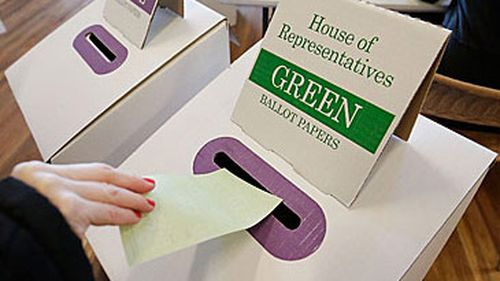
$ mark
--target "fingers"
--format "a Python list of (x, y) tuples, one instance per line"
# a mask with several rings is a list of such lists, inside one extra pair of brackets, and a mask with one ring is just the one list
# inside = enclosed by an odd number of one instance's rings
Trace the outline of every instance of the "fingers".
[(22, 162), (16, 165), (13, 169), (11, 173), (11, 176), (25, 182), (26, 183), (32, 185), (35, 180), (34, 177), (41, 172), (43, 172), (43, 168), (42, 167), (47, 164), (44, 163), (39, 161), (31, 161), (27, 162)]
[(89, 223), (93, 225), (118, 225), (135, 224), (140, 221), (140, 213), (134, 211), (109, 204), (91, 201), (85, 201), (86, 208), (86, 212), (89, 219)]
[(104, 203), (88, 200), (74, 193), (66, 191), (61, 191), (56, 197), (56, 204), (63, 215), (73, 230), (79, 237), (83, 237), (86, 231), (90, 225), (119, 225), (134, 224), (140, 221), (141, 216), (140, 212)]
[(150, 191), (155, 187), (153, 182), (120, 172), (108, 165), (100, 164), (52, 165), (37, 161), (19, 163), (10, 174), (32, 186), (51, 201), (61, 212), (73, 230), (81, 238), (90, 224), (99, 225), (113, 225), (134, 224), (140, 221), (141, 213), (153, 211), (155, 205), (154, 201), (144, 198), (142, 194)]
[(139, 194), (126, 189), (109, 184), (94, 182), (67, 180), (66, 186), (72, 191), (87, 200), (99, 202), (135, 210), (142, 212), (148, 212), (152, 211), (155, 203), (151, 200), (145, 198)]
[(146, 193), (150, 191), (154, 188), (154, 181), (141, 178), (123, 173), (106, 164), (98, 163), (90, 163), (86, 164), (58, 165), (48, 165), (43, 169), (47, 169), (61, 176), (69, 178), (74, 180), (87, 181), (102, 182), (125, 188), (138, 193)]
[(105, 169), (102, 173), (102, 181), (118, 186), (125, 188), (138, 193), (146, 193), (150, 191), (154, 188), (154, 181), (150, 180), (147, 180), (121, 172), (115, 169), (111, 168), (112, 169)]

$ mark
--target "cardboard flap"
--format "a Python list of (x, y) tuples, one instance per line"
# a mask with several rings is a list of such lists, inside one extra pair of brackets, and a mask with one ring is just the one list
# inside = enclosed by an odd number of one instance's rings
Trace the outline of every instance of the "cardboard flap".
[(103, 14), (105, 19), (114, 27), (120, 31), (132, 44), (142, 49), (150, 34), (151, 25), (157, 13), (170, 13), (163, 9), (158, 9), (158, 7), (167, 9), (182, 17), (184, 16), (184, 0), (106, 0), (106, 2)]
[(403, 115), (401, 120), (395, 130), (394, 134), (406, 142), (410, 136), (418, 116), (421, 110), (427, 96), (435, 74), (446, 48), (448, 42), (448, 38), (442, 47), (439, 54), (436, 58), (432, 66), (429, 70), (421, 84), (418, 89), (415, 95), (407, 109)]

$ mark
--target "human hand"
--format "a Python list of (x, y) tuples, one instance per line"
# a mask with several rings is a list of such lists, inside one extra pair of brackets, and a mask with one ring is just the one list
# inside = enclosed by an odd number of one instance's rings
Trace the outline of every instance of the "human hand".
[(89, 225), (111, 225), (134, 224), (140, 220), (142, 212), (151, 212), (156, 203), (150, 199), (144, 198), (141, 194), (151, 191), (154, 187), (154, 181), (149, 179), (143, 179), (120, 172), (108, 165), (96, 163), (88, 164), (58, 165), (52, 165), (37, 161), (19, 163), (13, 169), (11, 176), (20, 180), (34, 188), (48, 199), (52, 204), (58, 208), (74, 232), (82, 239)]

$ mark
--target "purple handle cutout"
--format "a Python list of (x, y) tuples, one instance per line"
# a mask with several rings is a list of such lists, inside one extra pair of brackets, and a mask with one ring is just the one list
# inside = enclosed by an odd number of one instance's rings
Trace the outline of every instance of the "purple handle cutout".
[(155, 7), (156, 0), (131, 0), (131, 1), (148, 14), (151, 15)]
[(128, 55), (128, 50), (101, 25), (94, 25), (85, 29), (77, 35), (73, 42), (73, 47), (77, 52), (96, 74), (101, 75), (112, 72), (120, 67), (126, 59)]
[(194, 174), (205, 174), (221, 169), (214, 161), (217, 153), (224, 153), (271, 193), (283, 199), (283, 204), (300, 217), (300, 225), (291, 231), (273, 216), (269, 216), (248, 231), (269, 253), (278, 258), (290, 261), (306, 258), (317, 250), (321, 244), (326, 234), (326, 220), (323, 212), (319, 205), (267, 163), (238, 140), (230, 137), (223, 137), (212, 140), (202, 147), (195, 157), (193, 168)]

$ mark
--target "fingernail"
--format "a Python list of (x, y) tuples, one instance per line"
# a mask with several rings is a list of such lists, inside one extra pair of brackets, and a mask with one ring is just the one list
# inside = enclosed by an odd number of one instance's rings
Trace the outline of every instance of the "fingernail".
[(155, 207), (156, 204), (155, 201), (154, 201), (151, 199), (147, 198), (146, 200), (149, 204), (150, 205), (153, 207)]
[(139, 218), (142, 218), (142, 214), (138, 211), (134, 210), (135, 215)]
[(155, 181), (153, 179), (149, 178), (143, 178), (144, 180), (154, 186), (155, 186)]

